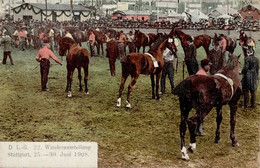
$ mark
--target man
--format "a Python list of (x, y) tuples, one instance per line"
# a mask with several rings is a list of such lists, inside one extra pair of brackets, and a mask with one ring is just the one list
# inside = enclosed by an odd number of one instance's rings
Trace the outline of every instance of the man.
[[(212, 64), (209, 59), (205, 59), (201, 60), (201, 69), (195, 74), (198, 75), (202, 75), (206, 76), (208, 75), (207, 73), (210, 69), (212, 67), (210, 67)], [(205, 134), (203, 131), (203, 120), (204, 119), (200, 118), (200, 122), (199, 122), (200, 124), (198, 129), (196, 133), (198, 136), (204, 136)]]
[(170, 49), (166, 47), (166, 49), (165, 49), (163, 54), (164, 66), (162, 71), (161, 82), (161, 90), (160, 94), (164, 94), (165, 92), (165, 84), (166, 76), (167, 74), (170, 81), (171, 87), (171, 93), (173, 92), (174, 86), (174, 68), (173, 63), (174, 65), (174, 59), (177, 59), (177, 56), (175, 51), (171, 50)]
[(50, 59), (50, 57), (59, 64), (62, 65), (62, 64), (54, 54), (48, 47), (49, 46), (48, 41), (44, 41), (43, 46), (38, 52), (36, 58), (37, 61), (40, 62), (41, 81), (42, 91), (46, 91), (48, 90), (46, 86), (48, 81), (48, 77), (50, 65), (49, 57)]
[(187, 69), (190, 76), (191, 75), (196, 74), (198, 70), (199, 70), (197, 61), (196, 56), (196, 47), (194, 46), (192, 37), (189, 37), (187, 40), (187, 45), (185, 47), (185, 56), (184, 61), (185, 59), (185, 64), (187, 65)]
[(131, 30), (127, 35), (127, 40), (129, 51), (129, 53), (135, 53), (135, 46), (134, 39), (134, 35)]
[(25, 28), (23, 26), (18, 34), (18, 37), (20, 45), (20, 48), (23, 52), (25, 49), (26, 45), (26, 41), (27, 37), (25, 32)]
[(253, 46), (248, 46), (248, 50), (247, 52), (248, 56), (246, 58), (245, 56), (245, 61), (244, 66), (242, 70), (242, 76), (243, 74), (242, 81), (242, 85), (244, 96), (244, 108), (246, 108), (248, 107), (249, 97), (249, 91), (251, 94), (251, 107), (255, 107), (256, 92), (257, 88), (257, 83), (259, 72), (259, 61), (254, 55), (254, 53)]
[(201, 69), (195, 74), (198, 75), (202, 75), (207, 76), (208, 74), (207, 73), (211, 68), (212, 63), (211, 63), (209, 59), (204, 59), (202, 60), (201, 61)]
[(50, 26), (49, 30), (49, 34), (47, 35), (49, 35), (50, 43), (50, 48), (53, 52), (54, 50), (54, 31)]
[(119, 56), (121, 60), (121, 62), (125, 62), (126, 60), (124, 59), (126, 59), (125, 55), (126, 57), (125, 48), (126, 36), (125, 35), (122, 30), (121, 32), (120, 30), (120, 34), (118, 42), (119, 43), (118, 46), (119, 52)]
[(93, 31), (91, 29), (89, 39), (90, 43), (91, 57), (95, 56), (94, 48), (95, 44), (95, 35)]
[(13, 60), (11, 54), (12, 47), (12, 43), (14, 43), (14, 42), (8, 34), (4, 35), (4, 36), (1, 42), (4, 46), (3, 59), (2, 64), (6, 64), (7, 57), (9, 57), (11, 64), (12, 65), (14, 65)]
[(214, 48), (211, 50), (209, 52), (207, 56), (207, 57), (210, 61), (212, 64), (210, 68), (210, 74), (213, 75), (224, 66), (225, 62), (225, 57), (223, 53), (222, 53), (220, 48), (219, 47), (219, 43), (217, 40), (214, 44)]

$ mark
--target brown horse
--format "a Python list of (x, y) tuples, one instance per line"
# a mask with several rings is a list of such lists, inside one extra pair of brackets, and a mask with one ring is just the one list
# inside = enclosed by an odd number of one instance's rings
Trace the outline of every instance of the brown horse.
[[(195, 37), (194, 38), (193, 42), (196, 48), (198, 48), (202, 46), (203, 46), (203, 47), (207, 55), (209, 51), (209, 47), (211, 42), (211, 37), (205, 34), (202, 34), (204, 35), (200, 35)], [(181, 43), (181, 44), (183, 48), (184, 49), (187, 44), (187, 39), (191, 37), (190, 35), (186, 34), (177, 28), (173, 28), (170, 33), (170, 36), (176, 36), (180, 39)], [(184, 51), (185, 53), (185, 50)]]
[(71, 88), (73, 73), (76, 67), (78, 69), (78, 73), (79, 85), (80, 88), (79, 91), (82, 91), (82, 87), (81, 80), (82, 79), (81, 72), (81, 66), (84, 70), (85, 76), (84, 75), (85, 90), (85, 94), (88, 94), (88, 89), (87, 85), (88, 77), (89, 54), (87, 50), (85, 48), (78, 46), (76, 42), (70, 38), (66, 37), (59, 39), (59, 55), (61, 56), (65, 55), (65, 54), (68, 49), (67, 58), (66, 56), (67, 66), (67, 83), (66, 90), (68, 93), (68, 97), (72, 97)]
[(130, 94), (134, 85), (140, 74), (143, 74), (150, 75), (152, 88), (152, 98), (155, 99), (154, 88), (155, 83), (154, 80), (154, 75), (156, 75), (156, 91), (157, 101), (160, 97), (159, 96), (159, 83), (162, 71), (164, 65), (163, 56), (164, 49), (167, 47), (171, 49), (173, 48), (174, 43), (169, 43), (168, 40), (168, 35), (165, 35), (157, 40), (151, 47), (148, 52), (143, 54), (139, 53), (131, 53), (127, 55), (125, 60), (122, 64), (122, 78), (119, 91), (119, 96), (117, 102), (117, 106), (120, 107), (121, 105), (121, 95), (124, 88), (124, 84), (128, 76), (131, 75), (131, 79), (130, 83), (128, 87), (127, 99), (126, 103), (127, 103), (126, 107), (131, 109), (130, 100)]
[(239, 44), (242, 48), (243, 54), (244, 52), (244, 57), (247, 57), (248, 56), (247, 52), (248, 44), (249, 46), (252, 39), (252, 42), (255, 46), (255, 39), (252, 38), (247, 36), (244, 31), (240, 31), (239, 40)]
[(152, 43), (155, 41), (156, 35), (152, 33), (145, 34), (138, 30), (136, 30), (134, 34), (134, 39), (135, 45), (137, 49), (138, 54), (140, 52), (140, 48), (143, 47), (143, 53), (145, 53), (145, 46), (147, 46), (151, 47)]
[[(221, 34), (218, 36), (215, 32), (215, 35), (212, 42), (213, 45), (213, 47), (216, 41), (220, 42), (221, 41), (221, 37), (225, 37), (224, 38), (226, 41), (226, 51), (228, 51), (233, 54), (237, 44), (236, 45), (236, 40), (233, 39), (229, 37), (222, 34)], [(220, 45), (220, 47), (224, 47), (222, 46)]]
[(107, 45), (106, 52), (107, 50), (107, 56), (109, 60), (109, 61), (111, 76), (115, 76), (115, 66), (116, 58), (118, 58), (119, 57), (118, 42), (114, 41), (116, 40), (112, 40), (108, 42)]
[[(185, 141), (186, 123), (187, 121), (190, 134), (190, 140), (189, 151), (193, 152), (196, 148), (196, 133), (201, 122), (210, 111), (215, 107), (217, 112), (217, 119), (216, 117), (217, 126), (215, 139), (215, 143), (219, 143), (220, 139), (220, 126), (222, 119), (222, 106), (228, 104), (230, 108), (230, 138), (232, 142), (232, 146), (239, 146), (238, 142), (235, 136), (236, 113), (238, 105), (239, 100), (242, 92), (242, 88), (239, 76), (239, 55), (238, 57), (232, 54), (229, 54), (229, 59), (225, 67), (220, 70), (214, 76), (192, 75), (190, 76), (177, 85), (173, 91), (173, 93), (179, 97), (181, 116), (180, 128), (181, 146), (182, 159), (189, 160), (189, 157), (186, 150), (185, 145)], [(196, 109), (196, 112), (191, 118), (187, 119), (192, 108)]]

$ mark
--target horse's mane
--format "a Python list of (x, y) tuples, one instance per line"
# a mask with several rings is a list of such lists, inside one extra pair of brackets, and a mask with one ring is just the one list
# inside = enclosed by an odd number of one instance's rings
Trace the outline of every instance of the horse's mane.
[(66, 43), (72, 44), (76, 43), (74, 40), (68, 37), (63, 37), (62, 40), (63, 38), (63, 42), (68, 42)]
[(170, 36), (166, 35), (164, 35), (162, 36), (154, 42), (152, 46), (151, 47), (148, 52), (151, 51), (156, 51), (161, 44), (162, 43), (166, 40), (164, 39), (166, 39)]

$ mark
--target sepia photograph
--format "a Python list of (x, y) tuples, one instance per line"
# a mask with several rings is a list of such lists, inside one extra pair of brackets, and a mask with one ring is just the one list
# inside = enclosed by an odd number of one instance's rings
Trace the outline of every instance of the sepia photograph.
[(255, 0), (0, 0), (0, 168), (232, 168), (260, 168), (260, 85), (259, 65), (260, 53), (260, 0)]

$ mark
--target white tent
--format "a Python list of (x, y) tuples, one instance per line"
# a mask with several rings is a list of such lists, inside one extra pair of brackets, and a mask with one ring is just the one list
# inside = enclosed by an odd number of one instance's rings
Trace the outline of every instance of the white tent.
[(232, 16), (225, 14), (223, 14), (217, 17), (218, 18), (229, 19), (234, 18)]
[(203, 19), (208, 20), (209, 17), (200, 11), (201, 10), (196, 9), (194, 10), (190, 10), (188, 13), (187, 11), (188, 15), (192, 16), (191, 17), (191, 21), (194, 22), (198, 22)]

